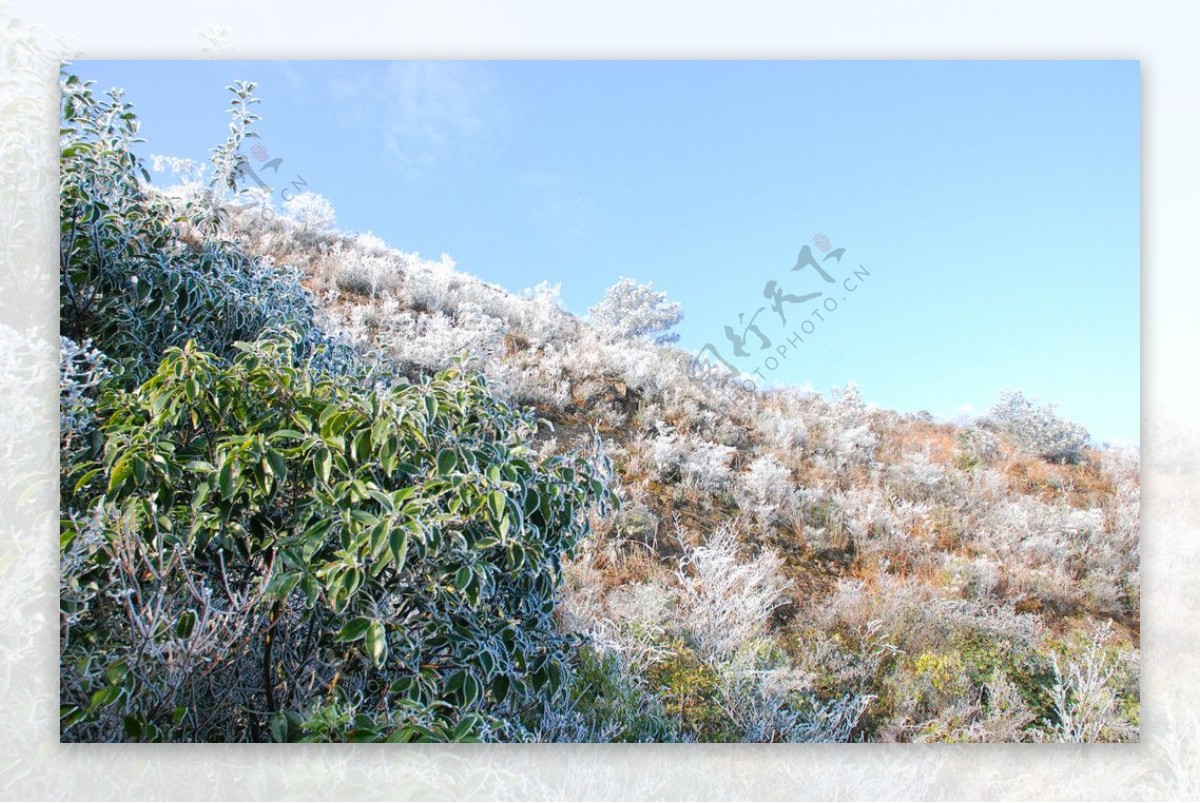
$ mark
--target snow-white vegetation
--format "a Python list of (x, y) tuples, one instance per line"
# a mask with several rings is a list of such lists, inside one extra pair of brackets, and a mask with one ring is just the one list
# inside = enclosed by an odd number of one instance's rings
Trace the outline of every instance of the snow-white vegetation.
[(618, 337), (633, 338), (648, 338), (659, 345), (678, 342), (679, 334), (668, 331), (683, 319), (682, 305), (669, 301), (665, 292), (654, 290), (652, 281), (642, 285), (627, 277), (621, 277), (606, 293), (600, 303), (590, 309), (589, 314), (593, 322), (602, 329)]
[(989, 425), (1007, 434), (1018, 443), (1047, 460), (1059, 462), (1076, 462), (1082, 458), (1082, 450), (1089, 438), (1088, 432), (1081, 426), (1061, 418), (1050, 404), (1038, 405), (1018, 391), (1009, 390), (1002, 393), (999, 401), (989, 412), (986, 420)]
[(300, 226), (302, 230), (309, 232), (320, 232), (332, 229), (337, 221), (333, 206), (329, 201), (318, 193), (308, 192), (302, 192), (294, 195), (283, 201), (283, 208), (286, 214)]

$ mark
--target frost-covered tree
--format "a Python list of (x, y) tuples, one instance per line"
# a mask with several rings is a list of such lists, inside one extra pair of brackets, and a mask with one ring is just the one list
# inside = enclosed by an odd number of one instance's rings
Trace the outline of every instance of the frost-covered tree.
[(335, 226), (336, 216), (334, 208), (328, 199), (318, 193), (308, 192), (302, 192), (286, 200), (283, 205), (287, 215), (305, 228), (314, 231), (322, 231), (331, 229)]
[(1018, 391), (1010, 390), (1002, 392), (999, 402), (988, 412), (985, 421), (993, 427), (1008, 434), (1040, 457), (1051, 462), (1074, 463), (1082, 459), (1082, 450), (1089, 439), (1089, 433), (1084, 427), (1059, 417), (1051, 404), (1037, 405)]
[(609, 288), (601, 302), (589, 310), (591, 318), (599, 325), (619, 335), (631, 338), (647, 338), (658, 345), (678, 342), (679, 334), (669, 330), (683, 319), (682, 305), (678, 302), (668, 301), (666, 292), (654, 290), (652, 281), (642, 285), (627, 277), (621, 277), (619, 281)]

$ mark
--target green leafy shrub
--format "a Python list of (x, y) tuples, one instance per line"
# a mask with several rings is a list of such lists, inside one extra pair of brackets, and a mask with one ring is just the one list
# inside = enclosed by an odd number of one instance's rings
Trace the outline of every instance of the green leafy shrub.
[[(534, 697), (556, 696), (568, 681), (567, 643), (551, 621), (562, 560), (587, 529), (585, 506), (608, 495), (592, 467), (581, 459), (556, 457), (540, 464), (523, 442), (534, 422), (491, 396), (481, 376), (449, 369), (427, 383), (364, 393), (295, 359), (294, 341), (280, 336), (241, 346), (230, 364), (192, 345), (170, 350), (155, 374), (133, 391), (112, 390), (101, 402), (104, 462), (75, 476), (75, 509), (98, 509), (109, 524), (90, 536), (94, 558), (77, 567), (76, 586), (100, 586), (63, 644), (63, 661), (80, 667), (62, 691), (74, 718), (102, 724), (99, 708), (116, 704), (132, 738), (177, 727), (181, 739), (196, 735), (201, 721), (226, 738), (261, 737), (271, 715), (294, 710), (303, 722), (314, 699), (347, 695), (341, 710), (393, 724), (397, 705), (450, 706), (456, 719), (474, 712), (502, 713)], [(122, 664), (123, 691), (95, 697), (103, 677)], [(62, 537), (67, 551), (86, 527), (68, 520)], [(238, 610), (241, 622), (219, 626), (220, 612)]]

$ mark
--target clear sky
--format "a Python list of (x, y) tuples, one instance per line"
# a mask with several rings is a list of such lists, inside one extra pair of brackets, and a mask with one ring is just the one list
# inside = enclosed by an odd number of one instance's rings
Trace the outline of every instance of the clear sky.
[[(952, 419), (963, 410), (984, 411), (1008, 387), (1052, 403), (1099, 439), (1137, 443), (1139, 428), (1140, 71), (1138, 62), (144, 62), (86, 61), (71, 68), (100, 87), (121, 86), (143, 120), (144, 153), (201, 158), (226, 136), (227, 84), (236, 79), (258, 81), (261, 144), (280, 162), (278, 174), (262, 174), (278, 190), (297, 176), (333, 202), (341, 230), (372, 231), (395, 247), (436, 258), (447, 252), (461, 269), (518, 292), (543, 280), (561, 284), (566, 306), (582, 315), (620, 275), (653, 282), (685, 307), (681, 346), (695, 350), (711, 343), (745, 372), (821, 390), (855, 380), (868, 402)], [(762, 292), (770, 279), (784, 295), (823, 295), (774, 311)], [(834, 282), (827, 284), (813, 266), (791, 271), (805, 244), (817, 260), (846, 249), (820, 264)], [(724, 328), (745, 334), (747, 358), (736, 358)], [(766, 306), (755, 321), (770, 347), (737, 320)], [(816, 234), (829, 238), (828, 252), (813, 244)]]

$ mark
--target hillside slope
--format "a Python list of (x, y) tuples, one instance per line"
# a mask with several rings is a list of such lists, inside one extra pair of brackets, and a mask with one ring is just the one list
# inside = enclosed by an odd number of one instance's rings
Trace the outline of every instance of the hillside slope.
[[(916, 740), (1105, 738), (1128, 739), (1136, 735), (1138, 606), (1138, 464), (1136, 452), (1083, 448), (1073, 463), (1047, 460), (1038, 442), (1079, 431), (1013, 396), (987, 420), (965, 427), (868, 407), (853, 385), (824, 396), (796, 390), (751, 391), (691, 364), (693, 356), (565, 313), (548, 284), (517, 296), (457, 270), (447, 258), (434, 262), (390, 248), (371, 235), (343, 235), (312, 225), (249, 213), (235, 221), (247, 250), (302, 269), (305, 285), (347, 341), (388, 355), (414, 376), (446, 367), (463, 355), (513, 404), (533, 407), (551, 426), (536, 443), (544, 455), (586, 447), (597, 434), (615, 467), (622, 510), (601, 520), (569, 568), (561, 627), (587, 635), (599, 653), (616, 661), (631, 686), (652, 692), (693, 738), (812, 738), (813, 721), (824, 722), (823, 737)], [(1020, 412), (1039, 413), (1042, 431), (1030, 434)], [(800, 698), (810, 710), (796, 721), (787, 708)]]

